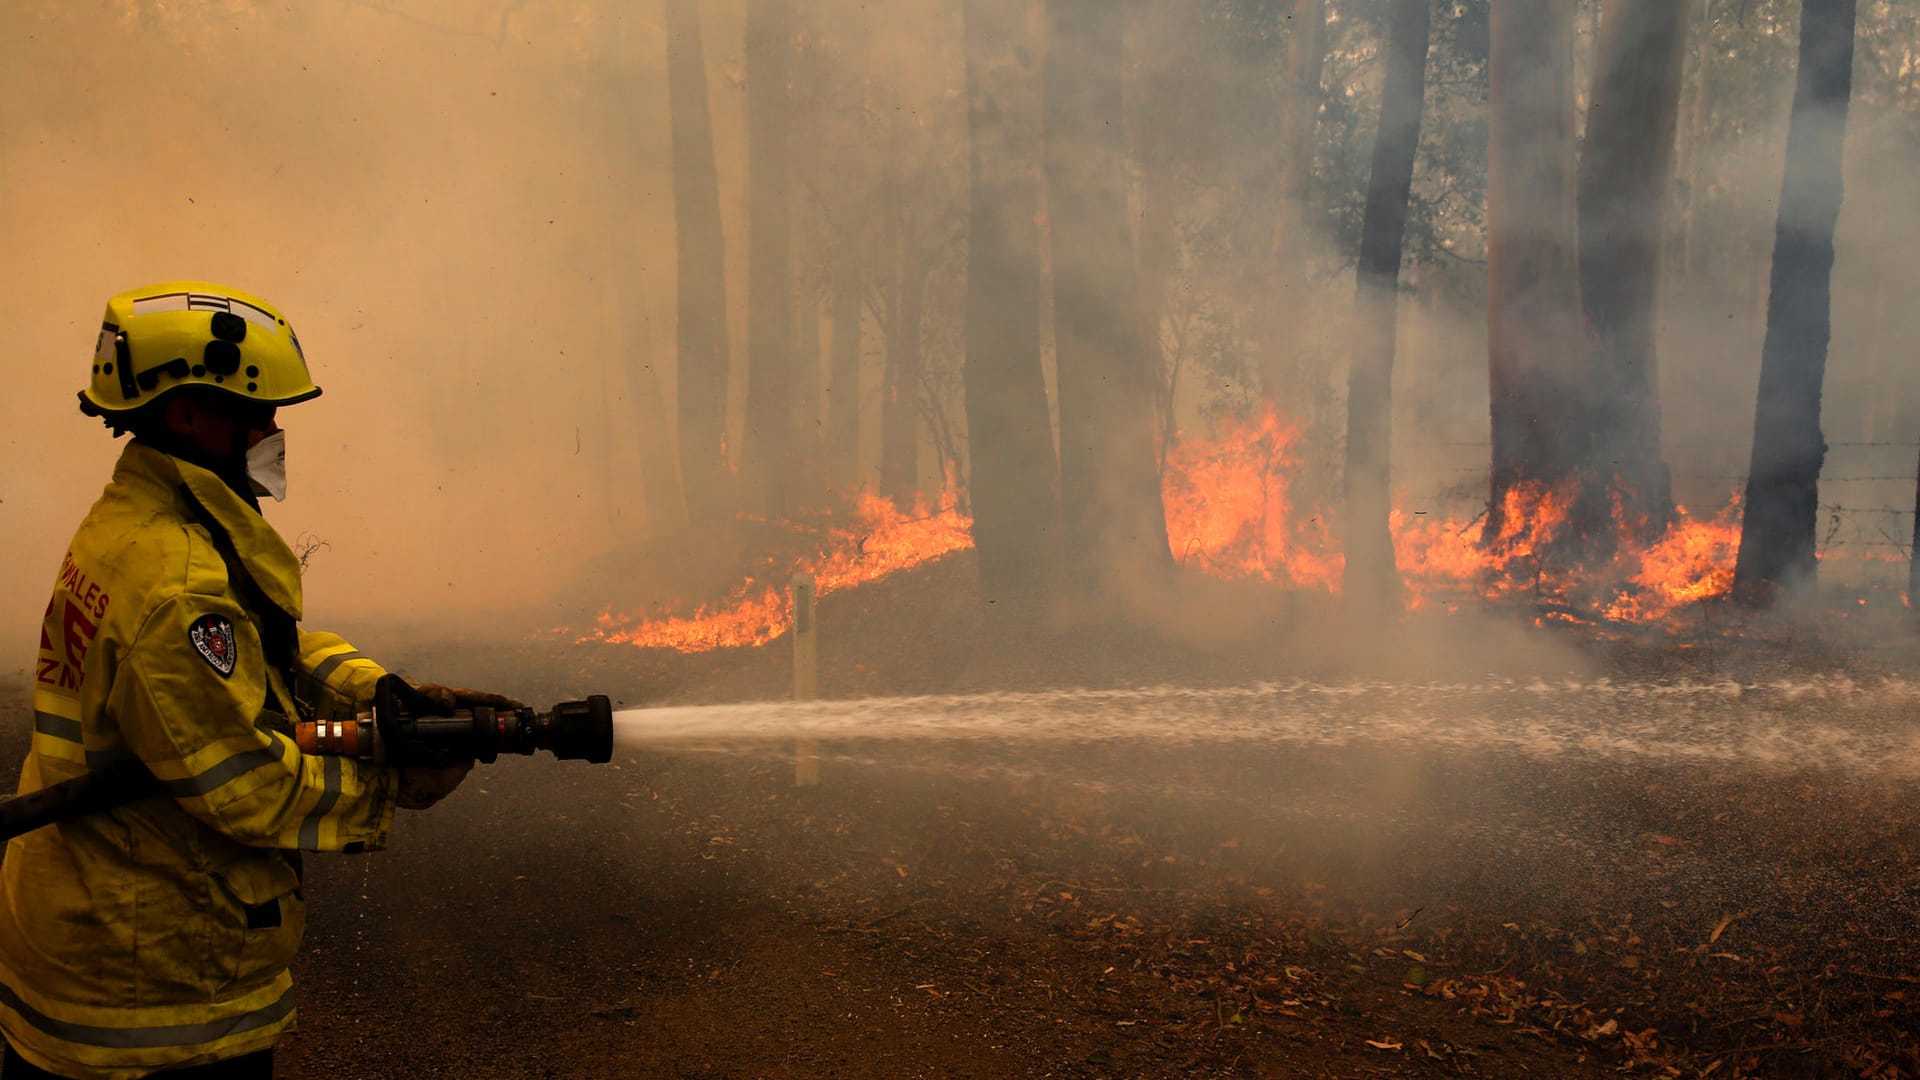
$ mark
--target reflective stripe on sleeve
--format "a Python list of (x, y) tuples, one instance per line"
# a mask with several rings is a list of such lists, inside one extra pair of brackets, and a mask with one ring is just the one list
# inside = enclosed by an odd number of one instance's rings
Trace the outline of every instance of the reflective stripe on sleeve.
[(83, 743), (82, 728), (80, 722), (37, 709), (34, 714), (34, 730), (38, 733), (76, 743)]
[(327, 755), (323, 757), (324, 763), (324, 790), (316, 804), (303, 821), (299, 832), (298, 845), (301, 849), (318, 851), (320, 843), (320, 824), (331, 811), (341, 795), (342, 779), (342, 761), (338, 755)]
[(350, 650), (332, 655), (321, 661), (314, 667), (312, 676), (316, 681), (324, 683), (344, 662), (357, 659), (368, 659), (363, 653), (357, 650)]
[[(35, 715), (35, 733), (66, 742), (84, 745), (81, 725), (76, 721), (50, 713), (36, 710)], [(104, 772), (134, 756), (131, 751), (123, 746), (108, 750), (85, 750), (83, 760), (87, 769), (97, 772)], [(72, 760), (70, 756), (62, 754), (61, 760)]]
[(263, 766), (281, 761), (284, 756), (284, 743), (276, 737), (274, 745), (240, 752), (197, 774), (180, 779), (162, 779), (163, 787), (176, 798), (204, 796), (236, 778)]
[(10, 986), (0, 983), (0, 1003), (18, 1014), (24, 1021), (46, 1034), (73, 1044), (120, 1049), (150, 1048), (198, 1045), (270, 1025), (285, 1018), (295, 1009), (295, 998), (291, 985), (272, 1003), (241, 1015), (203, 1023), (130, 1028), (114, 1028), (61, 1021), (47, 1016), (26, 1003)]

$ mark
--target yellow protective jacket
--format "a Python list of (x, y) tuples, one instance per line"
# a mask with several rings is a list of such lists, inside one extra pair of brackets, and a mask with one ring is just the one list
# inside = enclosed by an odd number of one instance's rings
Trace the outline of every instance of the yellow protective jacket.
[(336, 720), (366, 706), (382, 669), (336, 636), (300, 631), (301, 597), (298, 560), (264, 519), (213, 473), (136, 442), (124, 449), (111, 482), (79, 529), (62, 564), (43, 625), (34, 685), (35, 730), (18, 789), (25, 792), (138, 757), (159, 782), (159, 793), (18, 837), (8, 844), (0, 877), (0, 1028), (27, 1060), (66, 1077), (134, 1077), (159, 1068), (224, 1059), (269, 1047), (295, 1019), (290, 967), (305, 924), (297, 851), (351, 851), (382, 846), (391, 828), (397, 773), (347, 758), (302, 755), (291, 738), (290, 716)]

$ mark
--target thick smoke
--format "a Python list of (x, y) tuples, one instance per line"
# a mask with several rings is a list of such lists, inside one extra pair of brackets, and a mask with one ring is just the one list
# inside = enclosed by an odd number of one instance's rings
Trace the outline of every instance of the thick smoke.
[[(105, 481), (118, 446), (73, 407), (103, 299), (135, 284), (188, 276), (228, 282), (264, 295), (289, 311), (327, 396), (288, 412), (292, 495), (268, 516), (309, 558), (309, 619), (515, 635), (591, 613), (586, 568), (613, 568), (647, 588), (648, 497), (640, 466), (646, 431), (673, 423), (674, 233), (662, 30), (657, 4), (400, 2), (257, 5), (240, 0), (40, 2), (0, 10), (0, 146), (12, 255), (0, 271), (13, 379), (0, 403), (9, 456), (0, 480), (3, 635), (25, 648), (66, 537)], [(1706, 509), (1722, 502), (1744, 473), (1764, 316), (1766, 270), (1792, 76), (1790, 62), (1725, 92), (1768, 103), (1701, 146), (1718, 185), (1700, 211), (1698, 241), (1717, 251), (1707, 283), (1670, 282), (1662, 302), (1662, 397), (1679, 496)], [(1850, 131), (1826, 410), (1834, 442), (1911, 443), (1916, 375), (1897, 359), (1920, 328), (1900, 294), (1920, 246), (1910, 180), (1920, 159), (1912, 121), (1863, 70)], [(1474, 497), (1484, 456), (1486, 432), (1484, 282), (1472, 236), (1451, 237), (1460, 259), (1408, 268), (1396, 396), (1398, 487), (1433, 503)], [(872, 123), (903, 115), (921, 167), (964, 169), (965, 116), (958, 4), (924, 0), (908, 5), (808, 5), (817, 31), (880, 58), (864, 107)], [(728, 260), (737, 446), (744, 351), (746, 157), (741, 4), (702, 4)], [(1187, 122), (1247, 151), (1276, 126), (1257, 116), (1223, 124), (1219, 110), (1270, 107), (1280, 47), (1226, 47), (1218, 21), (1172, 19), (1195, 38), (1160, 43), (1206, 76)], [(1312, 318), (1286, 337), (1338, 399), (1352, 286), (1335, 228), (1354, 208), (1313, 206)], [(1202, 425), (1210, 405), (1248, 401), (1258, 363), (1189, 368), (1177, 412), (1181, 425)], [(1353, 86), (1322, 119), (1322, 155), (1371, 136), (1373, 76), (1334, 65), (1327, 84)], [(1187, 174), (1201, 206), (1240, 199), (1268, 179), (1248, 151)], [(1907, 449), (1835, 452), (1830, 473), (1880, 477), (1912, 469)], [(1912, 491), (1898, 480), (1828, 487), (1833, 506), (1893, 507)], [(933, 280), (930, 319), (958, 317), (959, 243)], [(1179, 263), (1187, 303), (1215, 272), (1197, 248)], [(1219, 285), (1218, 307), (1259, 302), (1258, 279)], [(1332, 42), (1350, 44), (1370, 23), (1336, 17)], [(928, 329), (953, 362), (955, 327)], [(1431, 145), (1415, 183), (1433, 197)], [(875, 340), (861, 396), (876, 400)], [(877, 432), (871, 416), (863, 440), (870, 466)], [(1358, 197), (1315, 188), (1318, 201)], [(1305, 490), (1337, 491), (1324, 475)], [(1456, 93), (1442, 109), (1474, 107)], [(1888, 515), (1895, 537), (1911, 520)]]

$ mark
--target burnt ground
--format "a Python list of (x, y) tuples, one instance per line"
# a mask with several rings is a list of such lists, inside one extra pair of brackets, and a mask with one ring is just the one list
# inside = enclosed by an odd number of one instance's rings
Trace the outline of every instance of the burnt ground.
[[(621, 746), (610, 766), (518, 758), (483, 768), (437, 809), (403, 816), (387, 852), (307, 861), (312, 918), (300, 967), (301, 1029), (280, 1046), (283, 1077), (823, 1077), (1918, 1076), (1920, 830), (1909, 714), (1920, 696), (1897, 679), (1912, 638), (1880, 629), (1876, 649), (1841, 648), (1832, 627), (1704, 620), (1677, 636), (1540, 630), (1460, 616), (1432, 615), (1401, 636), (1351, 635), (1295, 598), (1213, 625), (1168, 614), (1178, 634), (994, 633), (973, 612), (963, 560), (825, 601), (820, 686), (829, 697), (1064, 686), (1225, 685), (1266, 678), (1513, 682), (1543, 715), (1558, 708), (1553, 679), (1732, 684), (1723, 714), (1797, 718), (1807, 733), (1874, 729), (1882, 760), (1797, 754), (1793, 727), (1773, 760), (1715, 757), (1716, 727), (1686, 734), (1699, 753), (1557, 752), (1360, 737), (1335, 740), (856, 738), (822, 743), (820, 786), (795, 787), (790, 741)], [(542, 704), (599, 690), (637, 705), (778, 697), (791, 673), (786, 645), (690, 657), (547, 638), (498, 643), (382, 638), (372, 627), (351, 636), (417, 676), (484, 685)], [(3, 695), (6, 745), (24, 745), (27, 702), (18, 684)]]

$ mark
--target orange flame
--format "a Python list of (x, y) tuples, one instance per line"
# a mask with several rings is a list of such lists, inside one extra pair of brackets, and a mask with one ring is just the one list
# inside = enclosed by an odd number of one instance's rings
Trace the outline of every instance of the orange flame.
[(1628, 583), (1602, 611), (1608, 619), (1630, 622), (1661, 621), (1685, 605), (1730, 593), (1739, 546), (1740, 496), (1736, 490), (1726, 507), (1710, 521), (1694, 520), (1684, 506), (1676, 506), (1674, 519), (1660, 538), (1645, 550), (1622, 557), (1637, 559), (1639, 567), (1627, 578)]
[[(1530, 596), (1557, 605), (1548, 617), (1582, 623), (1582, 610), (1614, 622), (1654, 623), (1666, 619), (1685, 606), (1729, 592), (1738, 545), (1738, 497), (1710, 520), (1696, 520), (1681, 506), (1666, 530), (1649, 545), (1631, 542), (1640, 532), (1616, 497), (1613, 516), (1620, 543), (1610, 565), (1602, 567), (1558, 567), (1547, 557), (1569, 529), (1575, 493), (1571, 483), (1550, 487), (1536, 482), (1517, 485), (1503, 494), (1498, 535), (1486, 537), (1487, 516), (1468, 520), (1396, 508), (1389, 517), (1397, 565), (1406, 586), (1408, 607), (1416, 610), (1442, 598), (1451, 607), (1466, 599)], [(1184, 440), (1169, 455), (1164, 485), (1168, 529), (1176, 560), (1210, 575), (1255, 578), (1338, 592), (1344, 559), (1321, 514), (1300, 518), (1291, 500), (1292, 482), (1301, 467), (1294, 452), (1301, 432), (1269, 408), (1256, 419), (1224, 421), (1213, 438)]]
[[(1727, 594), (1731, 587), (1739, 534), (1737, 494), (1711, 519), (1695, 519), (1681, 506), (1666, 530), (1649, 544), (1630, 542), (1638, 534), (1616, 499), (1614, 518), (1621, 542), (1607, 567), (1556, 567), (1547, 556), (1569, 527), (1574, 488), (1526, 482), (1505, 493), (1497, 536), (1486, 538), (1487, 514), (1470, 520), (1398, 508), (1389, 518), (1395, 553), (1411, 610), (1437, 602), (1456, 608), (1463, 600), (1532, 597), (1552, 605), (1542, 617), (1584, 623), (1590, 616), (1614, 622), (1658, 623), (1696, 602)], [(1254, 419), (1223, 419), (1210, 437), (1180, 439), (1168, 452), (1162, 489), (1169, 539), (1175, 561), (1207, 574), (1338, 592), (1345, 559), (1324, 514), (1302, 513), (1295, 504), (1300, 429), (1269, 407)], [(811, 540), (813, 551), (792, 561), (791, 572), (814, 575), (817, 597), (851, 588), (972, 546), (971, 519), (956, 510), (952, 477), (937, 508), (921, 502), (908, 514), (871, 492), (856, 495), (851, 525), (801, 521), (782, 523)], [(768, 643), (786, 632), (794, 618), (787, 584), (768, 575), (744, 579), (722, 602), (645, 619), (605, 611), (584, 639), (695, 652)]]
[[(826, 526), (817, 538), (817, 552), (797, 560), (792, 572), (813, 575), (816, 598), (854, 587), (971, 546), (971, 519), (958, 511), (950, 494), (934, 509), (921, 500), (910, 515), (899, 510), (890, 500), (865, 491), (856, 494), (853, 526)], [(690, 652), (765, 644), (785, 633), (794, 619), (789, 588), (748, 577), (721, 603), (700, 606), (690, 614), (672, 614), (641, 620), (603, 610), (593, 631), (581, 639)]]
[(1500, 532), (1489, 543), (1484, 539), (1486, 516), (1468, 522), (1395, 512), (1391, 520), (1397, 564), (1407, 585), (1410, 608), (1423, 607), (1434, 592), (1452, 592), (1498, 598), (1526, 591), (1543, 592), (1546, 586), (1542, 556), (1561, 536), (1569, 519), (1574, 494), (1569, 486), (1550, 487), (1537, 483), (1522, 483), (1511, 488), (1503, 495)]
[(1333, 547), (1318, 516), (1301, 522), (1290, 499), (1294, 468), (1293, 451), (1302, 431), (1269, 407), (1253, 420), (1227, 419), (1214, 438), (1179, 441), (1168, 453), (1163, 484), (1163, 499), (1170, 545), (1176, 560), (1214, 576), (1281, 580), (1300, 587), (1337, 588), (1345, 556)]

